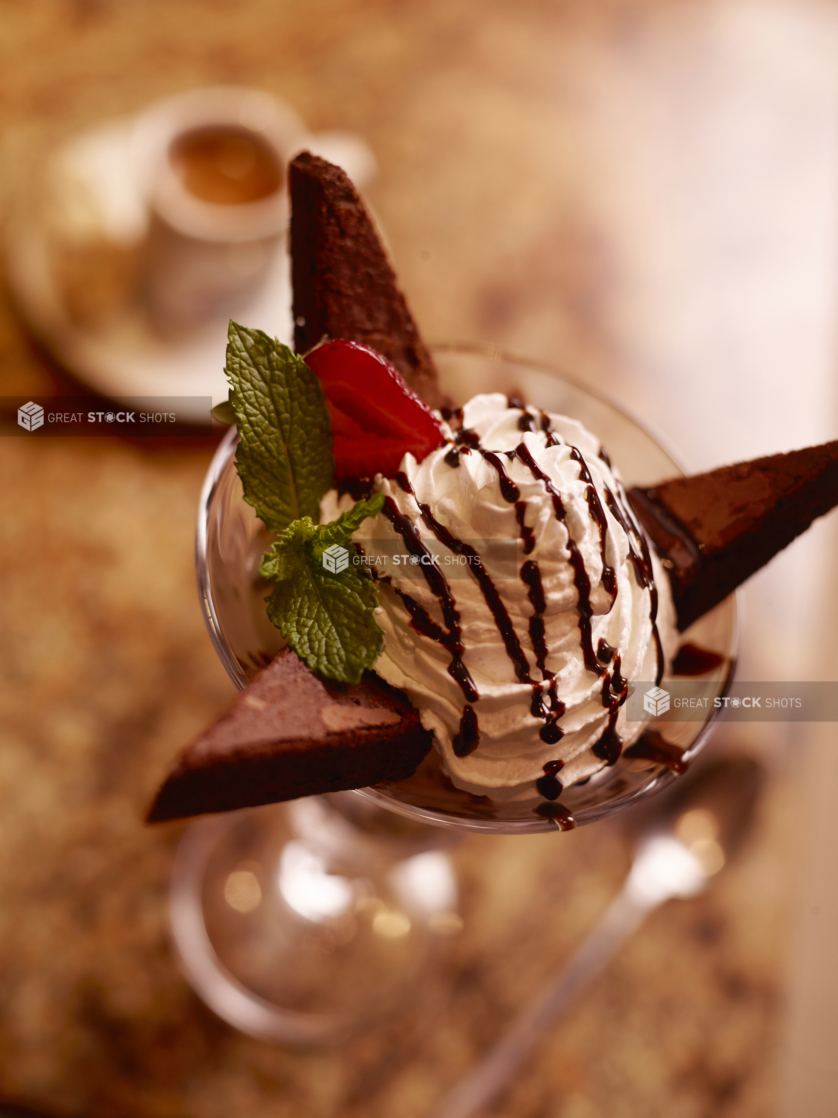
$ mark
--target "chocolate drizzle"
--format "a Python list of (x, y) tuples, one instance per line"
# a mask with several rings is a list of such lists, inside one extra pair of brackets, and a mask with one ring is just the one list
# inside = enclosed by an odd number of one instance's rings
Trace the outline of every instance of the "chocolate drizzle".
[(346, 478), (338, 484), (338, 495), (342, 496), (346, 494), (350, 495), (354, 501), (362, 500), (371, 496), (373, 491), (373, 484), (372, 479), (352, 478)]
[[(621, 672), (621, 655), (602, 638), (594, 651), (592, 585), (577, 542), (571, 537), (563, 496), (523, 441), (513, 451), (497, 452), (482, 448), (477, 431), (462, 426), (462, 410), (444, 417), (460, 427), (443, 461), (451, 468), (459, 468), (462, 454), (477, 452), (496, 470), (502, 499), (513, 505), (525, 556), (531, 554), (536, 543), (534, 530), (525, 524), (527, 505), (501, 454), (511, 462), (517, 458), (549, 494), (556, 519), (566, 527), (568, 552), (577, 594), (577, 611), (581, 650), (586, 669), (601, 679), (601, 700), (609, 715), (607, 728), (591, 749), (608, 766), (616, 763), (624, 746), (616, 727), (619, 709), (628, 697), (628, 682)], [(518, 681), (532, 685), (531, 714), (545, 722), (538, 733), (544, 743), (556, 744), (564, 734), (558, 723), (566, 709), (559, 697), (557, 679), (549, 673), (545, 618), (547, 602), (538, 562), (526, 559), (519, 570), (530, 601), (529, 636), (541, 680), (531, 678), (530, 666), (505, 605), (477, 550), (454, 534), (434, 516), (429, 506), (419, 501), (407, 475), (399, 471), (395, 481), (415, 502), (427, 527), (446, 548), (465, 559), (491, 613)], [(386, 497), (383, 511), (413, 556), (417, 557), (429, 588), (440, 603), (444, 624), (440, 626), (412, 596), (394, 587), (409, 614), (412, 629), (445, 647), (452, 656), (448, 669), (467, 699), (453, 743), (454, 754), (464, 758), (477, 748), (480, 737), (477, 716), (472, 706), (480, 697), (462, 658), (464, 650), (460, 617), (451, 588), (412, 520), (400, 512), (394, 499)], [(662, 679), (664, 660), (657, 624), (657, 596), (648, 544), (625, 503), (625, 493), (618, 481), (619, 498), (606, 486), (605, 503), (625, 533), (637, 585), (650, 591), (650, 615), (657, 656), (656, 684)], [(570, 447), (570, 457), (578, 466), (591, 520), (597, 526), (602, 564), (601, 584), (613, 607), (618, 591), (616, 571), (607, 560), (608, 526), (606, 512), (585, 460), (577, 447)], [(555, 803), (563, 788), (556, 775), (563, 762), (549, 762), (535, 786), (546, 801), (537, 811), (554, 819), (564, 829), (574, 825), (572, 815)], [(519, 430), (543, 433), (547, 447), (560, 444), (546, 412), (527, 410), (522, 401), (509, 396), (508, 406), (520, 409)], [(609, 455), (600, 447), (599, 456), (610, 468)], [(635, 746), (631, 756), (641, 756)]]
[(501, 493), (504, 499), (510, 504), (514, 504), (520, 500), (520, 490), (506, 472), (503, 462), (497, 453), (481, 449), (480, 452), (485, 460), (489, 462), (496, 470), (498, 474)]
[(458, 446), (462, 446), (475, 450), (480, 448), (480, 442), (479, 435), (473, 429), (464, 427), (455, 433), (455, 441)]
[(554, 801), (560, 796), (563, 787), (556, 775), (564, 766), (564, 760), (552, 760), (543, 765), (544, 776), (535, 781), (537, 791), (547, 800)]
[(455, 652), (459, 643), (459, 631), (448, 632), (436, 623), (422, 606), (413, 597), (398, 588), (392, 587), (402, 601), (411, 617), (410, 624), (413, 629)]
[(466, 705), (463, 710), (460, 723), (459, 732), (453, 737), (452, 746), (454, 752), (457, 757), (464, 757), (475, 751), (479, 743), (480, 736), (477, 716), (471, 705)]
[[(550, 718), (540, 730), (539, 735), (540, 739), (547, 744), (557, 744), (560, 739), (564, 736), (564, 732), (558, 724), (557, 720), (561, 715), (557, 713), (549, 716)], [(561, 713), (564, 713), (564, 704), (560, 704)]]
[[(557, 685), (557, 680), (555, 676), (546, 676), (543, 682), (533, 684), (531, 711), (534, 717), (556, 720), (564, 714), (566, 709), (565, 704), (558, 698)], [(559, 726), (547, 727), (542, 728), (542, 740), (553, 743), (559, 740), (564, 734)]]
[(538, 792), (543, 798), (550, 801), (554, 801), (558, 799), (563, 789), (562, 785), (555, 775), (551, 774), (548, 774), (536, 780), (535, 784)]
[(541, 431), (545, 434), (547, 447), (558, 445), (560, 441), (553, 431), (549, 416), (545, 411), (541, 410), (539, 414)]
[(620, 706), (627, 696), (628, 682), (621, 674), (621, 655), (618, 654), (614, 659), (611, 680), (611, 687), (613, 692), (622, 696)]
[(621, 755), (623, 742), (620, 736), (615, 730), (618, 711), (614, 710), (610, 715), (608, 725), (605, 731), (598, 741), (591, 747), (594, 755), (605, 762), (606, 766), (613, 766)]
[[(636, 524), (632, 515), (627, 518), (620, 504), (610, 489), (606, 489), (606, 504), (625, 532), (629, 545), (629, 559), (632, 564), (637, 581), (641, 588), (650, 589), (650, 618), (656, 649), (656, 658), (657, 666), (655, 683), (658, 687), (662, 679), (665, 666), (665, 659), (657, 623), (658, 593), (654, 578), (650, 553), (645, 537)], [(626, 496), (622, 486), (618, 483), (622, 500), (626, 502)]]
[(462, 425), (463, 413), (462, 407), (454, 408), (444, 406), (439, 410), (442, 417), (452, 428), (456, 430)]
[(630, 760), (646, 760), (666, 766), (678, 774), (682, 774), (687, 771), (690, 763), (683, 758), (684, 750), (673, 743), (668, 742), (658, 731), (647, 729), (636, 742), (625, 750), (624, 756)]
[(549, 415), (544, 410), (538, 409), (537, 414), (533, 414), (533, 410), (528, 409), (523, 399), (515, 395), (511, 395), (506, 397), (509, 409), (519, 410), (523, 412), (517, 423), (518, 430), (525, 432), (536, 432), (540, 430), (545, 436), (546, 447), (557, 445), (559, 441), (554, 434), (551, 424)]
[(618, 653), (614, 658), (611, 671), (606, 673), (602, 683), (601, 694), (603, 706), (610, 711), (614, 711), (626, 701), (628, 694), (628, 683), (621, 674), (621, 657)]
[(602, 566), (601, 582), (606, 591), (610, 595), (612, 606), (616, 599), (617, 593), (617, 582), (615, 570), (608, 564), (606, 556), (607, 522), (603, 507), (584, 458), (576, 447), (571, 447), (570, 458), (579, 465), (580, 479), (586, 484), (586, 500), (588, 504), (592, 520), (596, 523), (599, 531)]
[[(396, 480), (403, 491), (414, 497), (425, 522), (439, 541), (455, 554), (465, 557), (469, 563), (469, 569), (476, 579), (504, 643), (508, 655), (514, 666), (517, 678), (521, 682), (531, 683), (529, 666), (511, 620), (497, 588), (486, 570), (476, 549), (455, 536), (435, 518), (428, 505), (418, 500), (408, 478), (403, 472), (398, 472)], [(440, 576), (450, 596), (450, 589), (440, 572)], [(419, 544), (426, 551), (425, 544)], [(418, 541), (418, 532), (414, 529)]]
[[(568, 532), (567, 546), (574, 575), (574, 581), (578, 596), (577, 608), (583, 658), (587, 669), (597, 675), (602, 675), (605, 670), (596, 658), (593, 647), (591, 618), (593, 611), (590, 600), (591, 586), (579, 548)], [(541, 470), (527, 446), (521, 443), (516, 450), (516, 455), (530, 471), (536, 479), (543, 483), (552, 500), (555, 517), (567, 527), (566, 512), (561, 495), (545, 472)]]
[(549, 651), (546, 642), (544, 616), (546, 609), (546, 601), (539, 569), (536, 562), (529, 560), (521, 566), (520, 577), (528, 588), (528, 596), (533, 609), (529, 622), (529, 632), (536, 658), (536, 662), (547, 688), (538, 683), (534, 683), (531, 705), (531, 714), (546, 721), (540, 732), (541, 740), (549, 744), (556, 744), (564, 734), (557, 722), (565, 712), (565, 704), (558, 698), (556, 678), (548, 672), (546, 662)]
[(533, 529), (528, 527), (524, 522), (526, 511), (528, 506), (525, 501), (517, 501), (515, 505), (515, 511), (516, 517), (519, 527), (519, 535), (522, 541), (524, 554), (527, 555), (531, 553), (535, 545), (535, 538)]
[(546, 609), (546, 600), (538, 564), (534, 561), (528, 560), (521, 566), (520, 577), (528, 588), (528, 597), (533, 609), (529, 624), (529, 632), (536, 658), (536, 663), (542, 673), (543, 679), (547, 677), (546, 659), (549, 651), (546, 643), (545, 634), (544, 616)]
[(557, 802), (545, 801), (538, 805), (534, 810), (535, 814), (554, 820), (561, 830), (565, 831), (573, 829), (576, 825), (575, 820), (571, 812), (565, 807)]
[(520, 682), (532, 683), (529, 671), (529, 666), (508, 612), (495, 585), (484, 566), (481, 557), (475, 548), (456, 537), (436, 519), (427, 504), (418, 502), (424, 520), (439, 541), (453, 552), (468, 559), (470, 572), (474, 575), (504, 643), (505, 649), (515, 669), (516, 676)]
[[(411, 616), (411, 625), (416, 631), (437, 641), (449, 650), (452, 656), (448, 671), (458, 684), (469, 702), (477, 702), (479, 693), (462, 659), (465, 649), (461, 639), (462, 633), (459, 614), (449, 585), (432, 554), (420, 538), (418, 530), (410, 519), (400, 512), (394, 500), (387, 496), (382, 511), (402, 538), (409, 553), (421, 560), (421, 568), (429, 588), (439, 601), (447, 632), (442, 630), (419, 604), (407, 594), (399, 593)], [(409, 487), (408, 479), (400, 473), (398, 480), (403, 478)]]
[(533, 690), (533, 700), (531, 706), (531, 711), (534, 716), (543, 718), (545, 722), (539, 732), (540, 739), (547, 744), (556, 744), (564, 735), (563, 729), (559, 726), (558, 721), (564, 714), (566, 710), (565, 704), (558, 698), (557, 681), (554, 676), (548, 676), (546, 680), (547, 686), (535, 684)]
[(672, 669), (675, 674), (685, 676), (696, 676), (705, 674), (724, 664), (724, 657), (717, 653), (700, 647), (691, 642), (687, 642), (680, 647), (672, 663)]

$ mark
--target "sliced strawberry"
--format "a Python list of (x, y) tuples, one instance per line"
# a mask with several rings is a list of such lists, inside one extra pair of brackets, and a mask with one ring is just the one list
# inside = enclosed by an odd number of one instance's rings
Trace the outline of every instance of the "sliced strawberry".
[(394, 478), (405, 452), (411, 452), (418, 461), (444, 442), (442, 427), (429, 408), (410, 390), (397, 369), (373, 349), (351, 341), (337, 340), (321, 345), (307, 355), (306, 362), (319, 378), (325, 391), (334, 440), (335, 476), (337, 481), (358, 477), (372, 477), (379, 472)]

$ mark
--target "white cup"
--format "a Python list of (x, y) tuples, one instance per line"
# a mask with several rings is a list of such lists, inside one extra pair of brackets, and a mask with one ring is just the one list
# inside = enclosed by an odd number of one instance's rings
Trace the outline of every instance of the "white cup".
[[(198, 89), (158, 102), (136, 120), (131, 147), (133, 165), (148, 205), (150, 226), (142, 272), (142, 296), (156, 328), (163, 334), (182, 333), (234, 314), (251, 300), (264, 282), (288, 222), (287, 163), (312, 140), (301, 119), (291, 108), (265, 92), (245, 88), (221, 86)], [(241, 157), (228, 176), (225, 201), (218, 200), (218, 187), (224, 187), (224, 177), (210, 161), (202, 170), (201, 146), (217, 142)], [(256, 180), (240, 174), (243, 165), (253, 171), (257, 161)], [(241, 199), (236, 199), (238, 173)]]

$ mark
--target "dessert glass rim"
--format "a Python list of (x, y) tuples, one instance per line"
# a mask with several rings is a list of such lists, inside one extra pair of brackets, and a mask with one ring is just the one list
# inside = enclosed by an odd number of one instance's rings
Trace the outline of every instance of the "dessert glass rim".
[[(234, 426), (223, 437), (212, 460), (201, 493), (195, 545), (197, 581), (202, 610), (214, 647), (228, 674), (238, 688), (243, 688), (254, 671), (267, 664), (271, 658), (260, 651), (261, 661), (247, 666), (236, 653), (224, 623), (215, 592), (211, 532), (214, 517), (219, 528), (225, 515), (223, 488), (231, 470), (237, 481), (233, 460), (238, 435)], [(586, 781), (563, 790), (560, 803), (572, 811), (576, 826), (595, 822), (642, 799), (676, 779), (674, 770), (662, 764), (620, 758), (616, 765), (604, 767)], [(637, 434), (671, 463), (672, 473), (684, 473), (680, 463), (664, 442), (621, 404), (616, 403), (606, 394), (546, 362), (519, 356), (497, 346), (455, 341), (429, 346), (438, 361), (480, 361), (549, 378), (555, 386), (564, 386), (582, 399), (586, 398)], [(493, 833), (536, 833), (556, 830), (561, 825), (555, 818), (535, 814), (527, 800), (526, 814), (516, 818), (489, 816), (482, 810), (449, 810), (399, 797), (414, 778), (401, 782), (351, 790), (344, 795), (356, 795), (397, 814), (438, 827)], [(735, 670), (739, 624), (737, 595), (732, 595), (707, 615), (721, 620), (724, 663), (714, 681), (718, 696), (725, 695)], [(683, 757), (689, 762), (701, 749), (719, 713), (714, 707), (705, 721), (692, 723)], [(256, 521), (256, 515), (239, 494), (240, 510)], [(501, 387), (486, 386), (483, 391), (502, 391)], [(614, 456), (618, 470), (623, 465), (618, 454)], [(464, 803), (474, 800), (462, 792)]]

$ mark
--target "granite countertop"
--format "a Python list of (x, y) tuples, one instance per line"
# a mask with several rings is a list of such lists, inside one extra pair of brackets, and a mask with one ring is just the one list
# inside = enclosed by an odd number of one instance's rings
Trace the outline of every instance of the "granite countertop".
[[(610, 902), (628, 866), (629, 848), (617, 824), (528, 838), (466, 836), (454, 856), (463, 880), (464, 929), (406, 1014), (335, 1051), (299, 1054), (243, 1037), (213, 1017), (181, 977), (167, 945), (166, 889), (181, 825), (145, 828), (142, 814), (176, 750), (225, 706), (233, 691), (205, 632), (193, 581), (193, 529), (200, 486), (213, 449), (208, 439), (155, 448), (112, 439), (1, 440), (0, 445), (0, 658), (0, 1098), (71, 1118), (214, 1118), (221, 1115), (420, 1118), (569, 953)], [(571, 368), (636, 408), (660, 390), (626, 341), (650, 329), (626, 291), (627, 246), (637, 235), (630, 180), (601, 160), (605, 129), (625, 135), (608, 83), (643, 74), (648, 54), (670, 35), (675, 68), (700, 5), (651, 0), (604, 3), (489, 0), (478, 9), (459, 0), (320, 0), (115, 3), (111, 0), (47, 0), (37, 5), (5, 6), (0, 51), (0, 189), (13, 191), (16, 166), (37, 144), (192, 84), (228, 82), (258, 85), (286, 97), (314, 129), (352, 128), (369, 139), (381, 169), (368, 194), (384, 226), (413, 308), (429, 339), (484, 338)], [(705, 895), (659, 910), (551, 1035), (496, 1113), (521, 1118), (765, 1117), (775, 1110), (795, 852), (787, 837), (797, 802), (796, 782), (778, 762), (747, 850)], [(30, 340), (5, 294), (0, 301), (0, 374), (4, 395), (75, 391), (75, 387)]]

